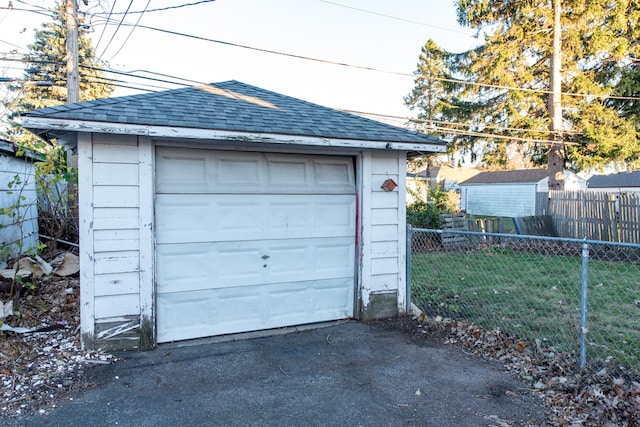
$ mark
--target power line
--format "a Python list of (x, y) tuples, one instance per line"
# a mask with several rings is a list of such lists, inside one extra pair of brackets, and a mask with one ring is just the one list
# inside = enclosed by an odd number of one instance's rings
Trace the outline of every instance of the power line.
[(150, 3), (151, 3), (151, 0), (148, 0), (144, 10), (140, 14), (135, 24), (120, 47), (117, 51), (111, 58), (110, 60), (111, 60), (117, 56), (118, 54), (126, 44), (138, 25)]
[[(52, 14), (44, 12), (43, 12), (39, 10), (27, 9), (11, 7), (0, 7), (0, 10), (15, 11), (28, 12), (42, 15), (50, 18)], [(46, 10), (48, 11), (49, 10), (45, 8), (41, 8), (42, 10)]]
[[(108, 48), (113, 41), (116, 35), (120, 28), (124, 23), (124, 19), (125, 19), (128, 12), (132, 5), (134, 0), (131, 0), (128, 7), (117, 26), (109, 41), (106, 46), (101, 55), (97, 56), (100, 58), (105, 54)], [(125, 25), (129, 25), (131, 24), (127, 24)]]
[[(138, 25), (138, 27), (150, 30), (183, 37), (239, 48), (287, 57), (332, 65), (336, 65), (345, 67), (396, 75), (415, 78), (415, 74), (382, 69), (366, 66), (357, 65), (300, 55), (277, 51), (269, 49), (261, 48), (199, 36), (143, 25)], [(454, 83), (463, 85), (467, 85), (497, 89), (546, 94), (552, 93), (550, 90), (538, 89), (521, 88), (508, 86), (474, 82), (458, 79), (453, 79), (433, 77), (432, 80)], [(619, 96), (615, 95), (608, 96), (604, 95), (582, 94), (563, 92), (562, 95), (580, 97), (589, 97), (622, 100), (640, 100), (640, 97)], [(129, 26), (134, 25), (127, 23), (122, 23), (118, 25)]]
[[(162, 8), (150, 9), (145, 8), (145, 10), (139, 11), (129, 11), (128, 13), (118, 12), (110, 13), (109, 16), (114, 15), (130, 14), (128, 15), (137, 14), (141, 14), (153, 12), (164, 11), (186, 7), (193, 6), (206, 3), (211, 3), (217, 0), (202, 0), (190, 3), (186, 3), (178, 5), (163, 7)], [(105, 13), (98, 12), (93, 15), (102, 15)]]
[[(315, 62), (341, 66), (395, 75), (411, 77), (415, 77), (414, 74), (381, 69), (367, 66), (356, 65), (347, 63), (315, 58), (307, 56), (281, 52), (269, 49), (255, 47), (178, 32), (149, 26), (135, 24), (125, 23), (124, 19), (133, 1), (130, 4), (119, 23), (109, 43), (103, 52), (101, 56), (105, 54), (107, 49), (113, 40), (118, 30), (121, 26), (131, 26), (165, 33), (229, 46), (239, 48)], [(453, 79), (433, 77), (432, 80), (452, 83), (456, 84), (490, 88), (494, 89), (518, 91), (545, 94), (552, 94), (551, 90), (523, 88), (474, 82), (458, 79)], [(581, 94), (577, 93), (562, 92), (563, 96), (584, 97), (591, 97), (599, 99), (626, 100), (640, 100), (640, 97), (630, 96)], [(165, 10), (215, 1), (216, 0), (206, 0), (197, 2), (163, 8), (148, 10), (152, 11)], [(335, 5), (354, 9), (369, 13), (377, 13), (362, 9), (354, 8), (325, 0), (317, 0), (319, 1)], [(106, 24), (110, 24), (111, 20), (107, 17)], [(401, 19), (393, 16), (386, 17)], [(100, 13), (96, 13), (91, 16), (96, 16)], [(24, 1), (17, 0), (27, 5)], [(29, 6), (38, 7), (34, 5)]]
[[(364, 115), (386, 119), (409, 121), (417, 123), (432, 124), (430, 123), (453, 126), (463, 126), (468, 127), (470, 123), (463, 123), (446, 121), (433, 119), (429, 119), (411, 118), (384, 114), (363, 112), (354, 110), (339, 110), (349, 113), (361, 115)], [(547, 133), (551, 134), (555, 132), (545, 129), (537, 130), (533, 129), (507, 127), (497, 125), (483, 124), (477, 124), (475, 126), (490, 129), (496, 129), (502, 131), (526, 132)], [(563, 130), (563, 133), (570, 134), (581, 134), (581, 132), (569, 130)]]
[[(293, 58), (328, 64), (379, 72), (413, 77), (413, 74), (377, 69), (372, 67), (355, 65), (346, 63), (315, 58), (302, 55), (288, 53), (267, 49), (254, 47), (226, 41), (213, 39), (201, 36), (192, 35), (175, 31), (144, 25), (138, 25), (138, 27), (150, 30), (178, 36), (204, 41), (255, 51), (283, 56)], [(134, 24), (122, 23), (123, 26), (130, 26)]]
[(342, 4), (326, 0), (317, 0), (317, 1), (328, 4), (373, 15), (387, 18), (399, 21), (436, 29), (458, 33), (470, 36), (467, 32), (428, 24), (412, 20), (394, 16), (376, 12), (369, 10), (363, 9)]
[[(105, 25), (98, 40), (98, 41), (95, 46), (94, 51), (98, 52), (97, 51), (98, 47), (106, 31), (106, 25)], [(117, 2), (117, 0), (113, 0), (112, 6), (110, 11), (107, 17), (107, 21), (110, 21), (113, 11)], [(95, 16), (95, 13), (94, 15), (91, 16)]]
[[(468, 126), (468, 124), (462, 123), (444, 121), (420, 119), (389, 115), (341, 109), (340, 111), (370, 117), (375, 117), (400, 121), (404, 124), (408, 122), (426, 124), (430, 124), (436, 122), (442, 126), (436, 126), (428, 130), (432, 133), (436, 132), (440, 133), (489, 138), (544, 144), (552, 144), (556, 142), (545, 139), (522, 137), (476, 131), (465, 129), (460, 129), (452, 126)], [(485, 125), (486, 128), (494, 128), (500, 130), (508, 130), (516, 132), (543, 133), (550, 133), (550, 130), (538, 130), (519, 128), (502, 128), (498, 126)], [(576, 131), (568, 131), (576, 135), (580, 135), (583, 133)], [(579, 143), (573, 142), (566, 142), (566, 144), (573, 145), (579, 145)]]

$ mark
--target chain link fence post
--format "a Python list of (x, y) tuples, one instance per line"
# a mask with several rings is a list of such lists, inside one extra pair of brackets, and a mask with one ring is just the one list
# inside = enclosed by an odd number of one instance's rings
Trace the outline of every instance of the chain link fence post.
[(582, 245), (582, 265), (581, 288), (581, 303), (580, 334), (580, 367), (582, 368), (586, 367), (586, 354), (587, 334), (588, 330), (587, 325), (587, 297), (588, 279), (589, 273), (588, 269), (589, 259), (589, 245), (585, 241)]
[(406, 249), (406, 308), (407, 314), (411, 314), (411, 275), (412, 271), (411, 267), (412, 261), (412, 251), (413, 229), (411, 224), (407, 224)]

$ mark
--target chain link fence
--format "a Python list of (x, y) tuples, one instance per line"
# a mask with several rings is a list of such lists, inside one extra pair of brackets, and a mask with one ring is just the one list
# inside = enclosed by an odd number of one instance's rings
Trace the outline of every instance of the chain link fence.
[(468, 322), (486, 330), (496, 330), (533, 345), (553, 348), (557, 351), (574, 355), (581, 365), (604, 362), (640, 370), (640, 245), (583, 240), (506, 234), (420, 229), (409, 229), (408, 279), (411, 302), (420, 308), (427, 316)]

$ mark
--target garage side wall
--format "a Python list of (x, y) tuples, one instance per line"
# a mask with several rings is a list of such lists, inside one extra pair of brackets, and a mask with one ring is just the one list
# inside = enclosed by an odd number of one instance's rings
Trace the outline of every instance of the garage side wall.
[[(406, 311), (405, 261), (406, 219), (405, 195), (406, 191), (406, 153), (400, 152), (375, 151), (364, 154), (362, 167), (363, 179), (362, 217), (363, 251), (361, 282), (361, 314), (364, 319), (392, 317)], [(381, 188), (382, 183), (389, 178), (399, 185), (395, 190), (388, 192)]]
[(144, 294), (141, 298), (141, 278), (144, 279), (146, 258), (141, 247), (141, 235), (146, 235), (143, 218), (150, 207), (141, 206), (141, 194), (146, 184), (147, 165), (151, 160), (144, 157), (150, 149), (141, 148), (137, 137), (131, 136), (92, 134), (79, 134), (78, 140), (81, 267), (81, 322), (83, 346), (89, 348), (137, 349), (145, 346), (141, 337), (146, 326), (141, 312), (147, 303)]

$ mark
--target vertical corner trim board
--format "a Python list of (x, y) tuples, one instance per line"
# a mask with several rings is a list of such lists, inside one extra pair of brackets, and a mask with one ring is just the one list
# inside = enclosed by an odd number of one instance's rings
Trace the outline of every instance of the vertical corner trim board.
[(80, 267), (81, 335), (83, 348), (92, 348), (94, 344), (95, 326), (95, 299), (93, 254), (94, 242), (93, 217), (93, 170), (92, 133), (78, 133), (78, 183), (79, 217), (80, 261)]

